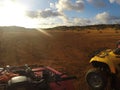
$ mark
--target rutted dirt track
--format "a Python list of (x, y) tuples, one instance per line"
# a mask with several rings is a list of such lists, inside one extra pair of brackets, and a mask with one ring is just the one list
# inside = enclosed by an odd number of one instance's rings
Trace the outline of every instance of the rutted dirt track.
[(96, 30), (90, 31), (91, 32), (83, 31), (48, 31), (45, 33), (42, 32), (38, 30), (27, 30), (23, 28), (17, 28), (11, 27), (9, 28), (0, 28), (0, 66), (7, 65), (5, 64), (16, 65), (22, 65), (26, 63), (31, 64), (38, 64), (43, 65), (50, 66), (54, 68), (59, 70), (68, 72), (70, 74), (75, 75), (79, 78), (78, 79), (75, 83), (76, 90), (89, 90), (87, 85), (85, 81), (85, 73), (90, 67), (89, 62), (89, 58), (88, 56), (94, 51), (100, 48), (104, 48), (105, 47), (110, 48), (114, 48), (115, 46), (115, 42), (120, 39), (120, 33), (115, 33), (115, 31), (110, 29), (102, 31), (102, 33)]

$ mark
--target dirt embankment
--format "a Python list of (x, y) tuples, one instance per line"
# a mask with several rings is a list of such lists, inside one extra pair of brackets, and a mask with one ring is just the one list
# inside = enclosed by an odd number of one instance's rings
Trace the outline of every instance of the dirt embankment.
[(2, 30), (4, 29), (0, 30), (0, 66), (7, 65), (5, 64), (16, 65), (22, 65), (26, 63), (31, 64), (40, 64), (48, 66), (50, 66), (59, 70), (65, 71), (69, 73), (70, 74), (75, 75), (79, 78), (77, 79), (79, 80), (75, 81), (76, 90), (89, 90), (87, 85), (85, 81), (85, 75), (86, 71), (90, 68), (89, 61), (90, 58), (88, 56), (94, 51), (100, 48), (104, 48), (105, 47), (110, 48), (114, 48), (115, 46), (115, 42), (120, 39), (120, 34), (118, 31), (117, 34), (114, 30), (108, 29), (110, 30), (105, 30), (101, 32), (100, 32), (96, 30), (92, 30), (86, 31), (88, 30), (82, 31), (56, 31), (58, 30), (52, 31), (42, 32), (38, 30)]

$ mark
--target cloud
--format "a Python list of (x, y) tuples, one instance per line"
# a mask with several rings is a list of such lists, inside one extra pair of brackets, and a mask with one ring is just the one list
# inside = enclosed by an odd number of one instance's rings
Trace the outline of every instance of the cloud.
[(107, 12), (102, 12), (104, 13), (98, 13), (95, 17), (95, 18), (97, 22), (97, 23), (106, 24), (115, 24), (115, 23), (120, 21), (120, 17), (112, 16)]
[(49, 28), (57, 26), (61, 26), (65, 25), (62, 20), (58, 17), (54, 17), (56, 18), (46, 18), (48, 19), (40, 18), (39, 21), (39, 27), (42, 28)]
[[(56, 9), (61, 15), (60, 20), (61, 18), (65, 25), (66, 24), (70, 24), (71, 21), (69, 21), (69, 17), (64, 13), (65, 10), (69, 10), (80, 11), (84, 10), (84, 4), (83, 0), (75, 0), (75, 2), (73, 2), (70, 0), (59, 0), (55, 5)], [(51, 6), (52, 6), (52, 5), (51, 4)]]
[(79, 25), (82, 26), (91, 24), (91, 20), (90, 20), (86, 18), (74, 18), (74, 20), (73, 20), (75, 25)]
[(97, 14), (95, 18), (97, 18), (95, 19), (103, 23), (107, 23), (109, 21), (110, 17), (109, 13), (105, 12)]
[[(84, 4), (83, 0), (75, 0), (75, 2), (72, 2), (72, 0), (59, 0), (59, 1), (54, 3), (50, 3), (50, 8), (48, 9), (37, 11), (31, 11), (27, 13), (27, 16), (31, 17), (29, 18), (34, 18), (38, 20), (38, 26), (41, 27), (45, 28), (48, 27), (63, 26), (67, 25), (65, 26), (83, 26), (87, 25), (102, 24), (116, 24), (120, 23), (120, 17), (112, 16), (107, 12), (98, 13), (98, 14), (93, 17), (87, 18), (82, 18), (76, 17), (72, 18), (68, 16), (70, 15), (67, 16), (64, 11), (69, 10), (80, 11), (84, 10)], [(96, 7), (104, 7), (106, 4), (102, 1), (104, 0), (87, 0), (88, 2), (92, 4)], [(113, 3), (112, 0), (111, 1), (111, 3)]]
[(59, 9), (57, 10), (61, 12), (65, 10), (71, 10), (82, 11), (84, 8), (84, 4), (83, 0), (76, 0), (76, 2), (74, 4), (72, 1), (68, 0), (59, 0), (57, 4), (56, 2), (56, 8)]
[(53, 9), (55, 8), (55, 4), (54, 3), (50, 3), (50, 8), (54, 8)]
[(114, 3), (114, 2), (118, 4), (120, 4), (120, 0), (108, 0), (111, 2), (109, 3)]
[(87, 18), (83, 18), (75, 17), (73, 18), (66, 18), (66, 22), (63, 23), (65, 27), (66, 26), (80, 26), (91, 25), (93, 20)]
[(72, 26), (84, 26), (89, 25), (102, 24), (120, 24), (120, 17), (110, 15), (108, 12), (101, 12), (103, 13), (98, 13), (95, 17), (87, 18), (75, 18), (77, 17), (73, 18), (69, 19), (71, 18), (67, 18), (67, 23), (66, 21), (65, 25)]
[(39, 12), (39, 17), (46, 18), (50, 17), (54, 17), (61, 16), (61, 14), (59, 12), (51, 10), (52, 9), (46, 9), (44, 10)]
[(56, 11), (54, 11), (50, 9), (44, 9), (46, 10), (38, 11), (29, 11), (27, 12), (27, 16), (28, 16), (32, 18), (46, 18), (53, 17), (62, 16), (62, 14)]
[(28, 11), (26, 12), (28, 17), (33, 18), (38, 18), (38, 12), (36, 11)]
[[(27, 17), (28, 16), (31, 18), (37, 18), (41, 21), (39, 22), (44, 22), (44, 24), (41, 23), (38, 25), (42, 26), (42, 25), (46, 26), (46, 24), (53, 26), (58, 25), (58, 26), (61, 25), (71, 25), (69, 24), (74, 25), (74, 24), (78, 25), (81, 24), (79, 25), (83, 25), (82, 22), (87, 23), (87, 19), (86, 22), (84, 18), (83, 22), (81, 19), (81, 23), (79, 23), (80, 19), (78, 22), (76, 18), (76, 20), (70, 20), (68, 16), (62, 11), (66, 10), (70, 10), (81, 11), (84, 9), (84, 4), (83, 0), (77, 0), (73, 3), (72, 1), (68, 0), (59, 0), (58, 2), (54, 3), (50, 3), (50, 8), (48, 9), (37, 11), (30, 11), (27, 13)], [(49, 23), (48, 24), (48, 20), (49, 18), (49, 22), (51, 21), (51, 23)], [(50, 20), (54, 18), (56, 20), (52, 20)], [(47, 17), (47, 21), (43, 19), (46, 19)]]
[(99, 8), (100, 7), (105, 7), (106, 5), (104, 1), (102, 0), (87, 0), (88, 2), (94, 5), (94, 6)]

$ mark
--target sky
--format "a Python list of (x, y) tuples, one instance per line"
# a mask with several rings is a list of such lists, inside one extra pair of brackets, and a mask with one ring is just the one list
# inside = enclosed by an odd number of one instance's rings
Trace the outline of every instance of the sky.
[(105, 24), (120, 24), (120, 0), (0, 0), (0, 26), (20, 26), (28, 28), (49, 28), (59, 26), (84, 26), (88, 25)]

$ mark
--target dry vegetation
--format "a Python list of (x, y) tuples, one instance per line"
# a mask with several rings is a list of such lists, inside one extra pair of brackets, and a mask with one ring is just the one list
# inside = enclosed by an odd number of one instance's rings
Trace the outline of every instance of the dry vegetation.
[(44, 33), (38, 30), (28, 30), (24, 28), (10, 27), (1, 27), (0, 30), (0, 66), (3, 66), (7, 64), (14, 65), (22, 65), (26, 63), (31, 64), (39, 64), (47, 66), (50, 66), (58, 70), (67, 72), (70, 74), (75, 75), (79, 78), (78, 79), (75, 83), (76, 90), (89, 90), (87, 85), (85, 81), (85, 74), (87, 70), (91, 67), (89, 64), (89, 60), (90, 58), (88, 57), (92, 52), (101, 48), (107, 47), (108, 48), (114, 48), (115, 46), (115, 42), (120, 39), (120, 34), (118, 29), (116, 33), (115, 28), (105, 28), (104, 30), (100, 31), (95, 28), (91, 30), (87, 29), (88, 30), (64, 30), (66, 31), (60, 30), (56, 30), (46, 31), (47, 34)]

